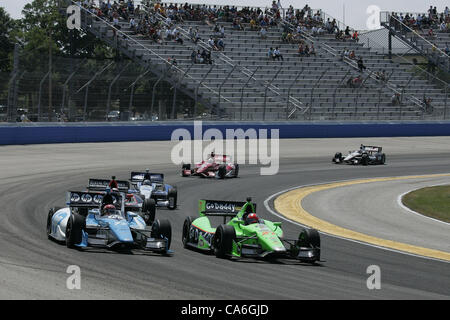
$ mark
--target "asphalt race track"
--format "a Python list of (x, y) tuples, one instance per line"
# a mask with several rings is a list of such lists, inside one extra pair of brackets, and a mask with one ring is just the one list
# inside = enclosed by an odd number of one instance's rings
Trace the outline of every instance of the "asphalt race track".
[[(211, 255), (184, 249), (181, 242), (181, 228), (186, 215), (195, 215), (199, 198), (241, 200), (250, 195), (258, 205), (258, 215), (275, 221), (280, 220), (264, 208), (263, 201), (275, 193), (297, 186), (352, 179), (440, 173), (450, 173), (450, 145), (448, 136), (435, 138), (321, 139), (280, 140), (280, 172), (274, 176), (261, 176), (259, 165), (241, 165), (240, 178), (223, 181), (180, 177), (180, 167), (170, 163), (171, 142), (100, 143), (16, 146), (0, 147), (0, 299), (340, 299), (450, 299), (450, 268), (448, 263), (399, 253), (329, 236), (322, 235), (322, 263), (316, 266), (289, 261), (274, 263), (257, 260), (220, 260)], [(70, 189), (85, 189), (88, 178), (117, 176), (118, 179), (128, 179), (130, 171), (148, 168), (165, 173), (167, 182), (178, 187), (179, 208), (175, 211), (158, 210), (157, 217), (167, 217), (172, 225), (172, 241), (173, 257), (147, 253), (124, 254), (101, 249), (69, 250), (65, 246), (48, 240), (45, 231), (47, 212), (50, 207), (64, 204), (65, 192)], [(382, 166), (357, 167), (331, 164), (331, 159), (335, 152), (358, 148), (360, 143), (382, 145), (387, 155), (387, 164)], [(65, 272), (70, 264), (81, 267), (81, 290), (67, 290), (66, 281), (70, 274)], [(365, 272), (370, 265), (378, 265), (381, 270), (381, 290), (369, 290), (365, 284), (369, 275)], [(289, 237), (298, 237), (299, 226), (285, 221), (282, 226)]]

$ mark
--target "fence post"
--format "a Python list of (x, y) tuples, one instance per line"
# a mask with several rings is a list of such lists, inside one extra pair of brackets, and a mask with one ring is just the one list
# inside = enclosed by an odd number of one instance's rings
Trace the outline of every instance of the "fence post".
[(213, 69), (215, 65), (213, 64), (206, 74), (204, 75), (197, 86), (195, 90), (195, 99), (194, 112), (194, 116), (195, 118), (196, 113), (198, 98), (198, 93), (199, 87), (200, 87), (202, 83), (206, 78), (212, 70)]
[(299, 77), (300, 77), (304, 70), (304, 68), (302, 68), (300, 72), (297, 75), (295, 79), (291, 84), (288, 89), (287, 96), (286, 114), (286, 120), (290, 119), (289, 118), (289, 109), (290, 97), (290, 93), (292, 88), (296, 83)]
[(240, 120), (242, 120), (243, 104), (243, 100), (244, 90), (259, 68), (259, 66), (256, 67), (256, 68), (248, 79), (247, 81), (241, 89), (241, 93), (240, 104), (241, 102), (240, 111)]
[(96, 77), (102, 73), (111, 66), (115, 62), (111, 62), (99, 71), (94, 74), (92, 78), (79, 89), (78, 89), (77, 93), (81, 91), (84, 87), (86, 87), (85, 100), (84, 104), (84, 108), (83, 121), (86, 121), (87, 104), (88, 96), (88, 91), (90, 84), (94, 81)]
[(130, 60), (119, 72), (114, 78), (111, 82), (108, 89), (107, 104), (107, 106), (105, 118), (107, 121), (107, 117), (110, 111), (111, 101), (111, 95), (112, 87), (116, 81), (120, 78), (121, 75), (129, 65), (131, 62)]
[(153, 119), (154, 101), (155, 99), (155, 90), (160, 81), (163, 79), (164, 75), (162, 74), (154, 84), (152, 90), (152, 97), (150, 113), (150, 119)]
[(312, 109), (313, 105), (313, 95), (316, 87), (322, 78), (328, 70), (325, 70), (314, 84), (311, 90), (311, 94), (309, 110), (309, 120), (311, 120)]
[(332, 118), (335, 118), (335, 114), (336, 100), (336, 95), (337, 91), (344, 82), (348, 75), (351, 71), (349, 69), (347, 72), (341, 80), (337, 86), (333, 93), (333, 101), (332, 114)]
[(38, 112), (37, 117), (39, 123), (41, 119), (41, 103), (42, 91), (42, 87), (43, 83), (45, 80), (49, 75), (50, 71), (48, 71), (41, 80), (40, 83), (39, 87), (38, 104)]
[(443, 118), (445, 121), (447, 112), (447, 107), (448, 91), (449, 85), (447, 85), (445, 89), (445, 95), (444, 110)]
[(218, 106), (219, 111), (220, 113), (221, 96), (221, 91), (223, 86), (228, 79), (234, 71), (236, 67), (236, 65), (234, 65), (232, 69), (227, 75), (222, 83), (220, 84), (219, 89)]
[(282, 68), (280, 68), (275, 75), (271, 80), (266, 86), (265, 90), (264, 101), (263, 118), (263, 122), (265, 119), (266, 111), (267, 91), (269, 87), (278, 75), (280, 73), (281, 69)]

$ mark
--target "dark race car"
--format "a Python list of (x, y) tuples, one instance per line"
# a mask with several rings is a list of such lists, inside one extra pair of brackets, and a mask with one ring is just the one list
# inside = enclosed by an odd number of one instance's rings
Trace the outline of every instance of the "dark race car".
[(171, 210), (177, 209), (177, 187), (164, 183), (164, 174), (160, 173), (151, 173), (147, 171), (145, 172), (131, 172), (130, 182), (132, 187), (129, 192), (137, 194), (145, 203), (152, 199), (157, 207), (165, 207)]
[(360, 164), (363, 165), (367, 165), (386, 164), (386, 155), (382, 151), (382, 147), (374, 146), (369, 146), (361, 145), (359, 150), (351, 151), (345, 157), (339, 152), (336, 153), (332, 159), (332, 163), (340, 164), (344, 163), (356, 165)]

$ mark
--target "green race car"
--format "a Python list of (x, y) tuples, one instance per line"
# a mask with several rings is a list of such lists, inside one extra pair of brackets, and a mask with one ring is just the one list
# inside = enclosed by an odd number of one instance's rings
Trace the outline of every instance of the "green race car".
[[(298, 239), (290, 240), (284, 238), (281, 222), (276, 222), (260, 219), (256, 216), (256, 204), (252, 203), (251, 198), (247, 198), (247, 202), (204, 200), (199, 200), (199, 217), (186, 217), (183, 227), (182, 240), (185, 248), (193, 248), (214, 253), (219, 258), (242, 257), (276, 257), (296, 259), (303, 262), (314, 263), (320, 260), (320, 238), (318, 230), (302, 228)], [(210, 217), (223, 217), (223, 223), (216, 228), (211, 226)], [(227, 218), (232, 218), (227, 222)]]

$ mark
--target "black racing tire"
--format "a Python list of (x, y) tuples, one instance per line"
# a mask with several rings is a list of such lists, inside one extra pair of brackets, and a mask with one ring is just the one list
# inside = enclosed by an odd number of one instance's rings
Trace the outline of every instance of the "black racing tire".
[[(173, 210), (175, 210), (177, 207), (177, 191), (176, 187), (172, 187), (168, 192), (168, 198), (169, 202), (168, 209)], [(173, 200), (173, 205), (171, 205), (171, 197)]]
[(189, 176), (184, 173), (185, 170), (191, 170), (191, 164), (183, 164), (182, 167), (182, 169), (181, 173), (182, 177), (186, 177)]
[(50, 233), (51, 235), (51, 230), (52, 224), (51, 226), (53, 216), (57, 211), (61, 209), (61, 207), (54, 207), (50, 209), (48, 213), (47, 220), (46, 230), (47, 236), (50, 240), (51, 238)]
[(170, 249), (171, 241), (172, 234), (171, 225), (169, 221), (165, 219), (160, 219), (162, 220), (156, 219), (158, 220), (155, 220), (152, 226), (151, 236), (152, 238), (161, 239), (167, 239), (168, 243), (167, 247), (163, 250), (166, 254), (168, 249)]
[[(342, 158), (342, 154), (341, 152), (337, 152), (332, 160), (333, 162), (337, 164), (342, 163), (343, 157)], [(336, 160), (338, 159), (339, 161)]]
[(232, 226), (226, 225), (220, 225), (216, 230), (213, 240), (214, 248), (214, 252), (217, 258), (226, 258), (230, 256), (232, 250), (233, 242), (236, 238), (235, 230)]
[(320, 236), (317, 230), (315, 229), (309, 229), (303, 228), (300, 232), (297, 244), (299, 247), (310, 248), (320, 248)]
[(218, 170), (217, 175), (219, 179), (224, 179), (226, 175), (226, 166), (224, 165), (220, 165), (222, 166), (219, 166)]
[(381, 157), (381, 164), (383, 164), (383, 166), (386, 162), (386, 155), (383, 153)]
[(189, 216), (187, 217), (186, 217), (183, 224), (182, 235), (182, 241), (184, 248), (187, 248), (188, 247), (188, 243), (192, 241), (190, 234), (190, 230), (192, 223), (195, 219), (195, 217)]
[(368, 154), (364, 153), (363, 155), (362, 153), (361, 163), (363, 166), (367, 166), (369, 163), (369, 158)]
[(146, 223), (148, 226), (152, 225), (155, 220), (156, 212), (156, 204), (155, 200), (150, 198), (151, 199), (145, 199), (143, 204), (142, 209), (143, 218)]
[(239, 165), (237, 162), (235, 165), (234, 177), (237, 178), (238, 178), (239, 172)]
[(85, 228), (85, 220), (86, 218), (79, 214), (75, 212), (72, 212), (68, 220), (66, 228), (66, 246), (69, 248), (74, 248), (76, 244), (77, 244), (81, 243), (82, 239), (82, 233)]

